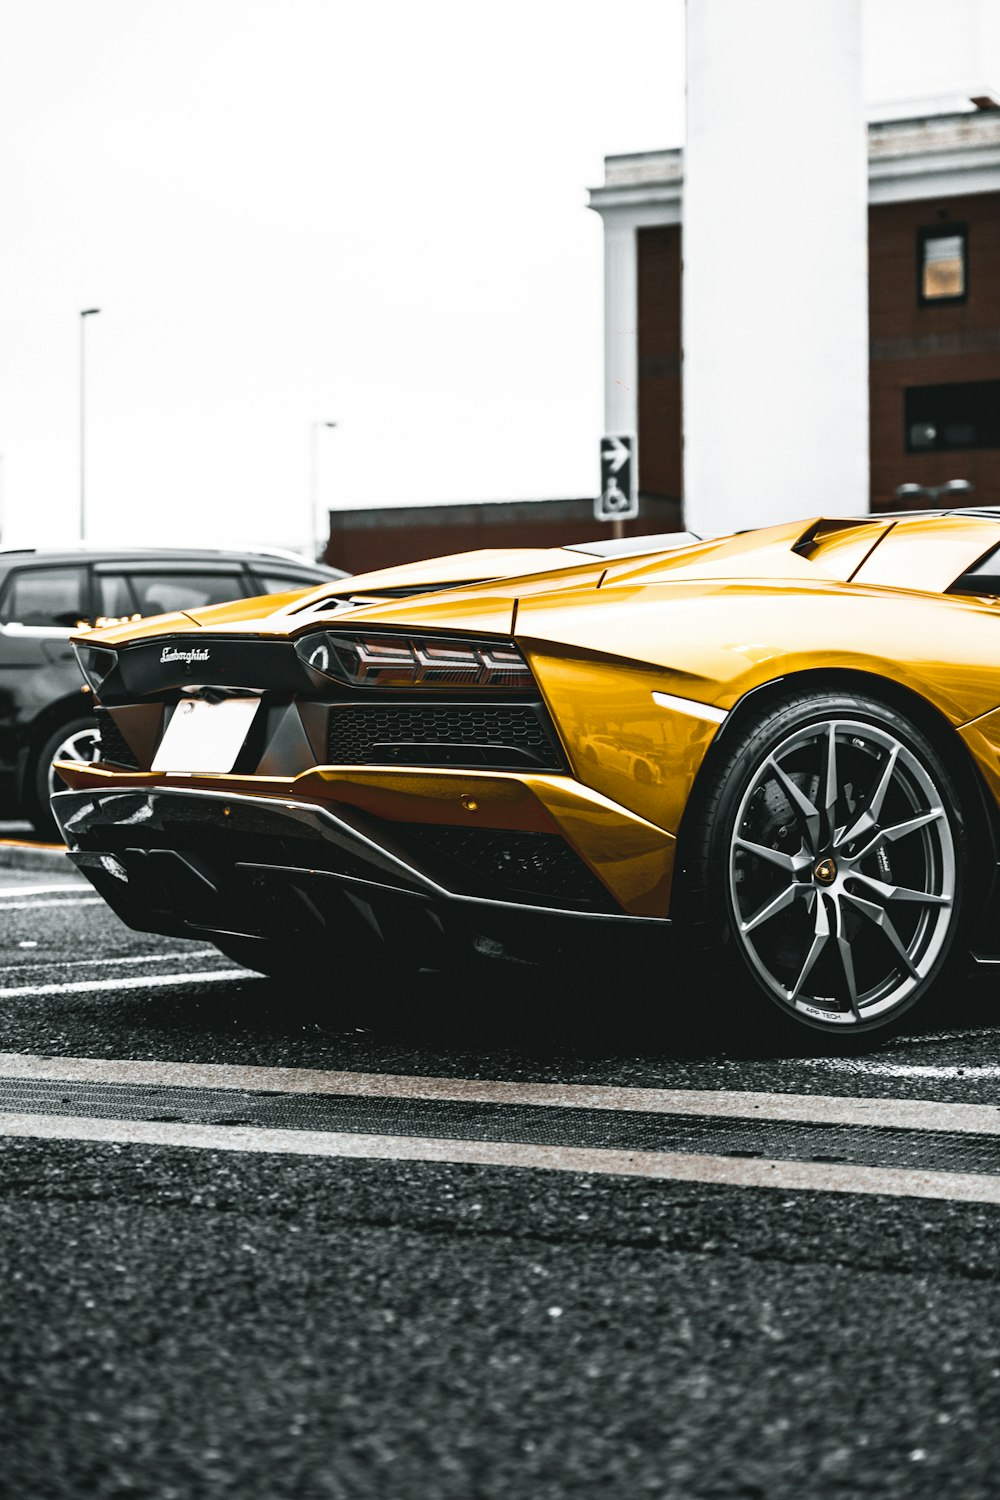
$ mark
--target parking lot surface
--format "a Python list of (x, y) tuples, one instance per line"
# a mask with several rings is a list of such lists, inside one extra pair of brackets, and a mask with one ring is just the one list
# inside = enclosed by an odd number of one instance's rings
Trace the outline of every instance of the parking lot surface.
[(0, 1337), (0, 1429), (5, 1493), (21, 1496), (278, 1497), (606, 1497), (997, 1496), (995, 1455), (1000, 1438), (1000, 1047), (997, 983), (971, 980), (927, 1027), (859, 1059), (779, 1054), (692, 1011), (669, 970), (581, 982), (516, 965), (457, 978), (424, 971), (403, 993), (339, 991), (336, 954), (309, 992), (240, 971), (212, 947), (129, 932), (67, 865), (0, 872)]

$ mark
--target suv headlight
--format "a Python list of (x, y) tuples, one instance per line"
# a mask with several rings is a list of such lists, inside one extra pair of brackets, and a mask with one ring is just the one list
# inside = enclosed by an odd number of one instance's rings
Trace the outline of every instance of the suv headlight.
[(106, 647), (74, 642), (73, 647), (82, 675), (96, 697), (99, 697), (102, 686), (117, 664), (117, 652)]
[(511, 642), (369, 632), (353, 634), (325, 631), (305, 635), (296, 642), (297, 654), (314, 672), (353, 687), (373, 688), (446, 687), (475, 687), (502, 690), (533, 688), (532, 672), (517, 647)]

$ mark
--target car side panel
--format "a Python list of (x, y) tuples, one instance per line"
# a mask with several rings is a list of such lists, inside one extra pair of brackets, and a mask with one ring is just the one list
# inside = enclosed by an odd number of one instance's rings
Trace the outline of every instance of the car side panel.
[(531, 656), (559, 641), (560, 652), (661, 671), (659, 690), (729, 709), (747, 692), (776, 678), (818, 668), (863, 670), (898, 682), (931, 701), (956, 727), (1000, 706), (1000, 608), (979, 597), (921, 595), (894, 589), (862, 589), (736, 581), (717, 584), (626, 586), (609, 589), (600, 608), (579, 609), (572, 597), (525, 600), (519, 609), (517, 640)]
[[(652, 694), (664, 690), (664, 674), (660, 670), (570, 654), (553, 647), (530, 650), (530, 663), (577, 779), (663, 829), (675, 833), (704, 754), (720, 725), (704, 714), (689, 692), (682, 695), (691, 700), (691, 713), (672, 711), (657, 703)], [(679, 693), (676, 685), (668, 691)]]

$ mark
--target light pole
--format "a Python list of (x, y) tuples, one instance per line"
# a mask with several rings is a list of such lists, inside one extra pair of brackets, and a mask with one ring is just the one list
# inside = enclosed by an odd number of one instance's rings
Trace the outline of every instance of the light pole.
[(314, 557), (316, 550), (316, 541), (317, 535), (316, 520), (318, 491), (319, 463), (318, 438), (321, 428), (334, 429), (338, 424), (333, 421), (313, 421), (310, 426), (310, 492), (308, 542), (310, 557)]
[(80, 311), (79, 357), (80, 363), (79, 393), (80, 399), (80, 480), (79, 503), (79, 529), (81, 542), (85, 541), (86, 515), (85, 459), (85, 339), (86, 319), (100, 313), (100, 308), (91, 308)]

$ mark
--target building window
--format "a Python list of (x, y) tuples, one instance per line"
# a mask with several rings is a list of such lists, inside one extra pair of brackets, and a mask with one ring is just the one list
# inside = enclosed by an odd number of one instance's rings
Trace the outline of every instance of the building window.
[(918, 239), (918, 299), (921, 305), (933, 303), (965, 301), (967, 294), (967, 226), (944, 223), (933, 227), (920, 229)]
[(906, 450), (911, 453), (1000, 447), (1000, 380), (992, 380), (907, 388), (904, 393)]

